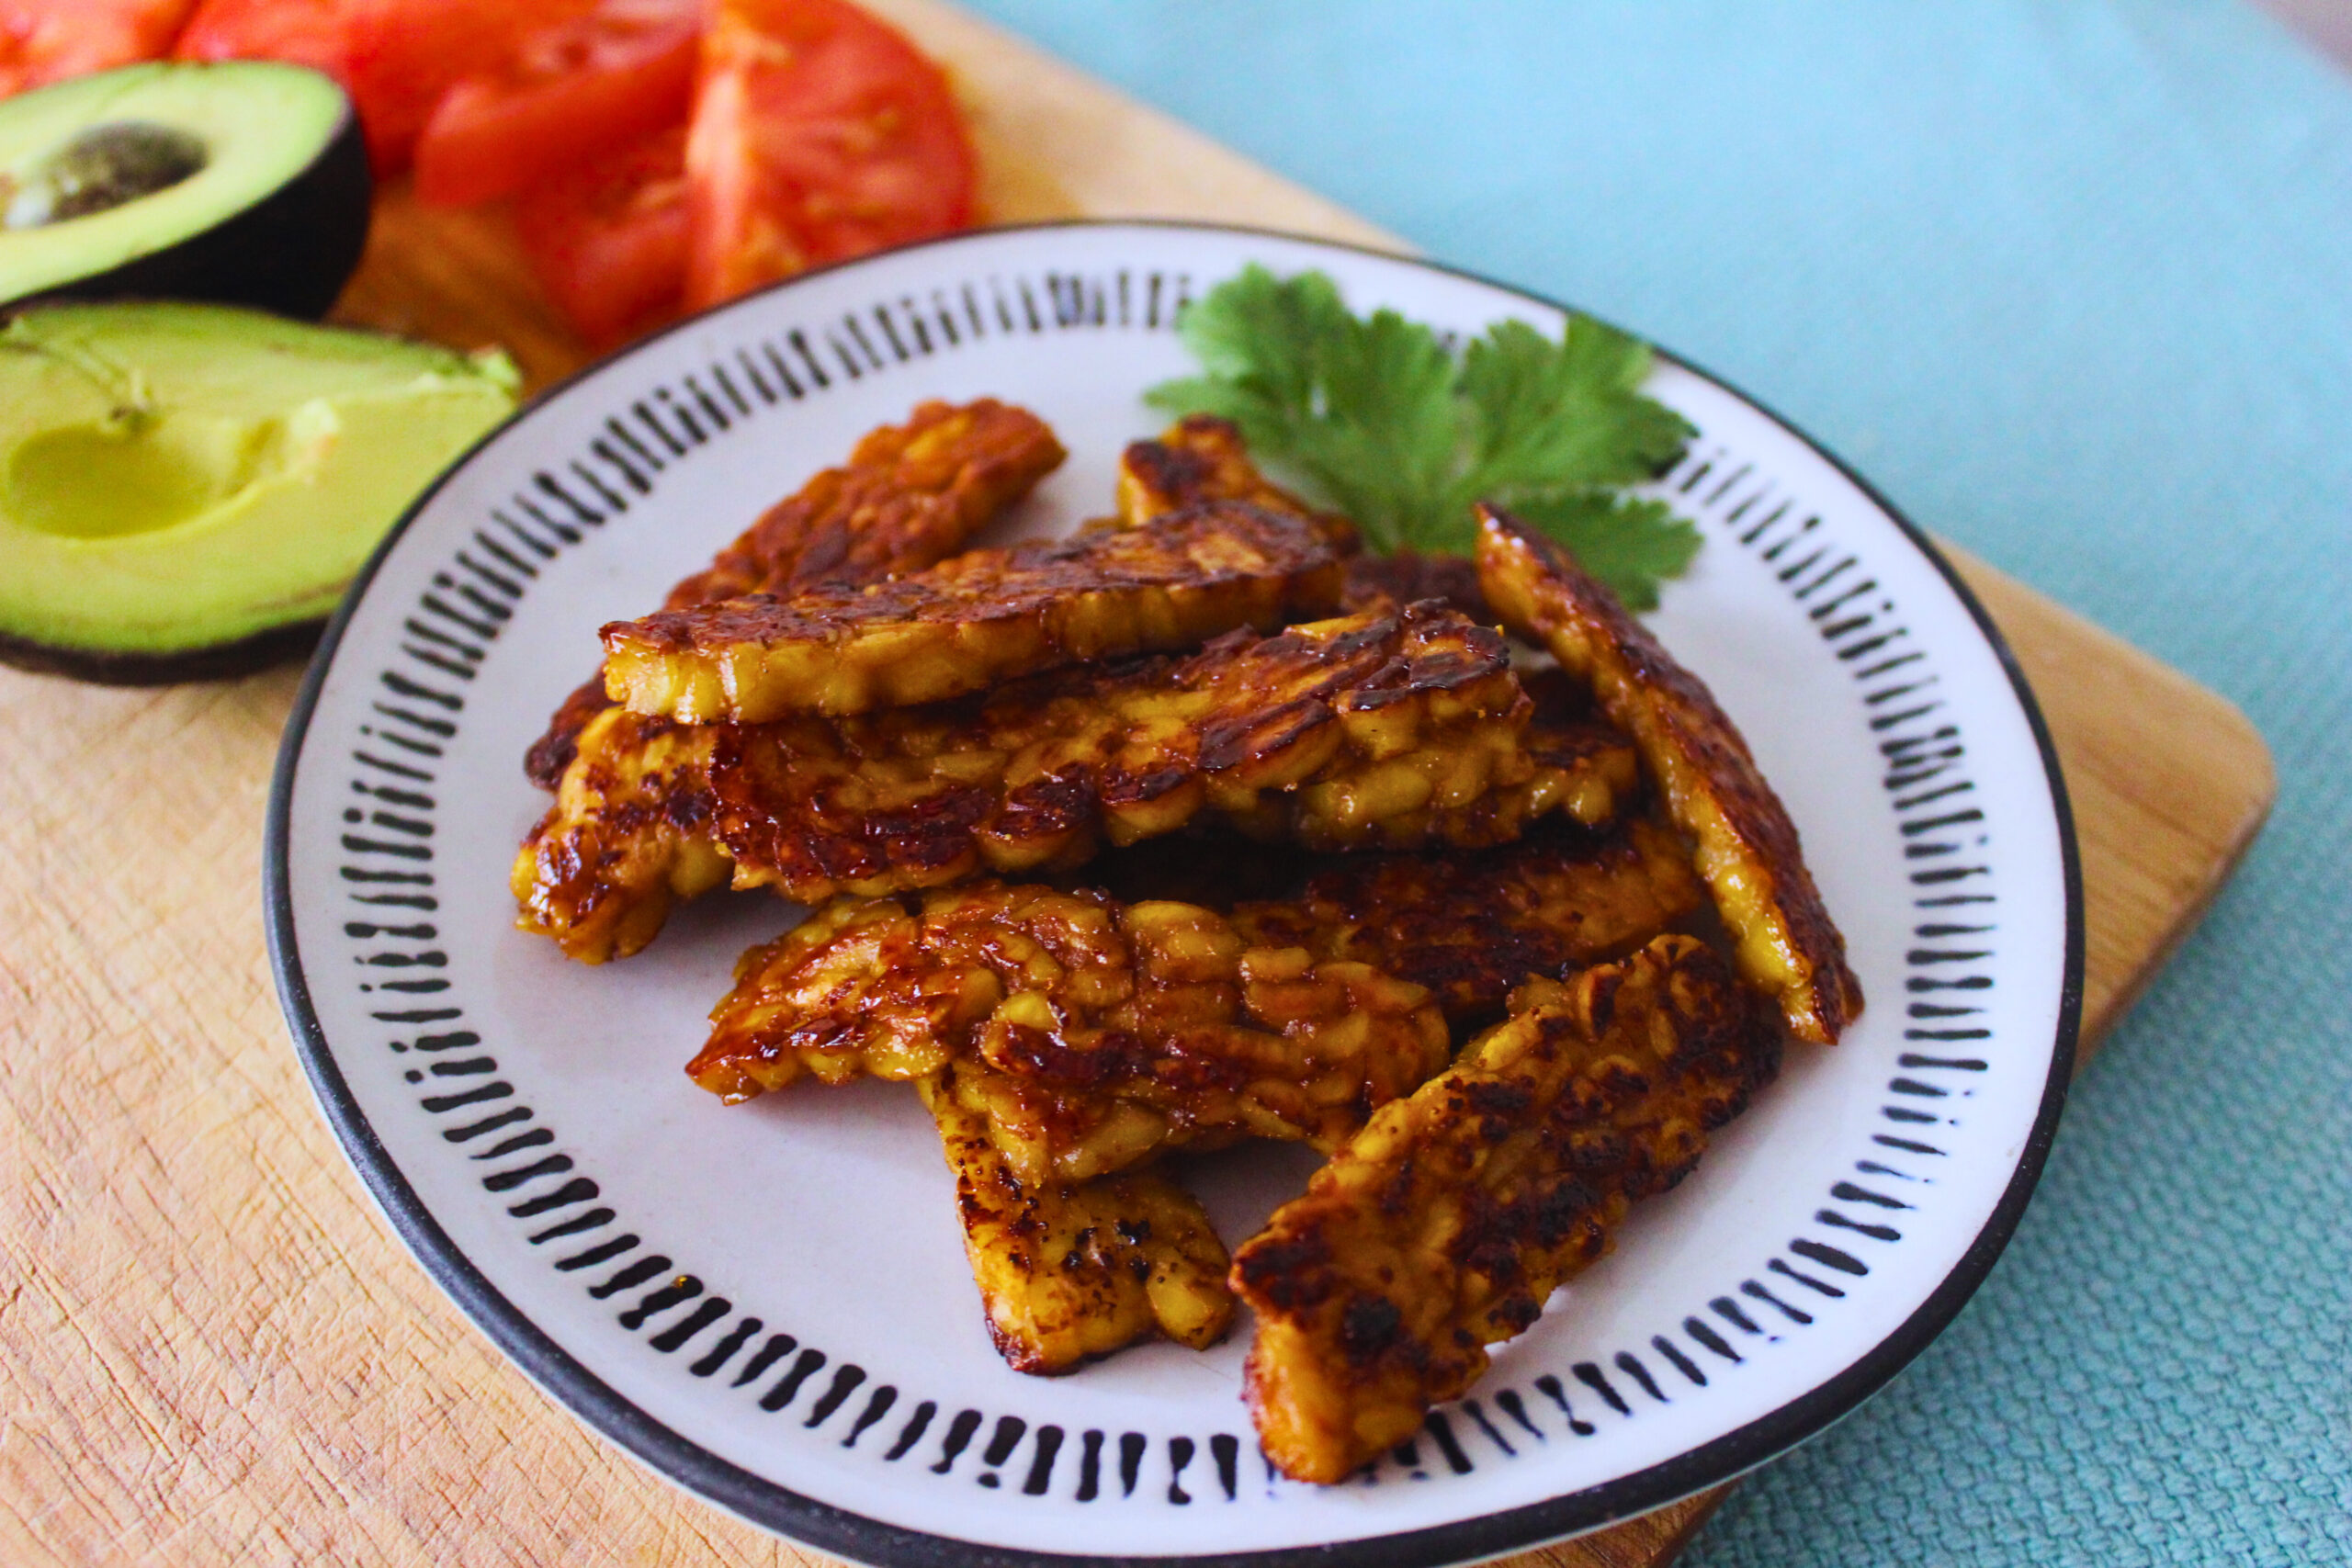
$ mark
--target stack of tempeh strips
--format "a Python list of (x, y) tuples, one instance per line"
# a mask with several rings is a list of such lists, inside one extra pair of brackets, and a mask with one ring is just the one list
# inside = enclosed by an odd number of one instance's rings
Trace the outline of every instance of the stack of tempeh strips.
[[(1601, 1255), (1632, 1201), (1671, 1185), (1776, 1070), (1783, 1034), (1829, 1043), (1861, 1003), (1785, 813), (1706, 690), (1554, 546), (1485, 509), (1476, 563), (1357, 556), (1355, 530), (1268, 482), (1227, 424), (1195, 417), (1124, 456), (1116, 516), (1054, 543), (956, 552), (1062, 460), (1051, 431), (1018, 408), (925, 404), (772, 511), (651, 617), (605, 627), (605, 685), (575, 693), (528, 760), (558, 796), (514, 863), (522, 925), (592, 963), (642, 948), (675, 901), (731, 881), (818, 906), (808, 920), (745, 955), (690, 1075), (730, 1102), (794, 1082), (875, 1077), (913, 1083), (938, 1122), (991, 1334), (1012, 1366), (1054, 1373), (1156, 1334), (1201, 1348), (1226, 1333), (1238, 1295), (1258, 1315), (1249, 1391), (1266, 1452), (1291, 1476), (1331, 1483), (1399, 1441), (1484, 1371), (1488, 1346), (1525, 1330), (1554, 1287)], [(1155, 1161), (1248, 1138), (1306, 1141), (1331, 1160), (1231, 1261), (1198, 1204)], [(1522, 676), (1495, 620), (1558, 662)]]

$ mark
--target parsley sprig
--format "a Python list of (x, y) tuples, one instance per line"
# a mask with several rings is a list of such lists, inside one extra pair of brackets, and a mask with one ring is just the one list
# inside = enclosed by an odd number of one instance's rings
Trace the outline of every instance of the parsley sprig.
[(1178, 329), (1204, 372), (1151, 388), (1146, 400), (1173, 413), (1210, 412), (1235, 422), (1258, 457), (1301, 478), (1360, 526), (1373, 548), (1468, 553), (1474, 541), (1473, 502), (1490, 500), (1553, 536), (1635, 609), (1656, 605), (1658, 581), (1685, 570), (1702, 541), (1695, 528), (1661, 502), (1618, 493), (1669, 466), (1694, 432), (1679, 415), (1638, 390), (1653, 363), (1646, 344), (1582, 315), (1572, 315), (1557, 342), (1517, 320), (1497, 321), (1455, 355), (1432, 329), (1385, 309), (1364, 319), (1350, 312), (1329, 276), (1312, 271), (1283, 279), (1254, 264), (1187, 308)]

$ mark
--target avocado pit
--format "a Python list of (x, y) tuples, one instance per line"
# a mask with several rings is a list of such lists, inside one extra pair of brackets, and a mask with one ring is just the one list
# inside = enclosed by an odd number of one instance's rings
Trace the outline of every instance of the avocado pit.
[(0, 214), (0, 225), (11, 230), (36, 228), (108, 211), (145, 197), (171, 188), (202, 171), (209, 160), (206, 142), (187, 130), (166, 125), (130, 121), (94, 126), (74, 137), (20, 182), (10, 180), (5, 214)]

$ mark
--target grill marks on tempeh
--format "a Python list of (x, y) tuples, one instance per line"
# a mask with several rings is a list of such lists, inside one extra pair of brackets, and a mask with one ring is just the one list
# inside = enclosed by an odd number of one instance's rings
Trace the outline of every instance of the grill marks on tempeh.
[(1186, 659), (1164, 656), (1036, 675), (982, 697), (834, 719), (809, 716), (769, 725), (684, 727), (616, 710), (592, 725), (557, 802), (517, 855), (513, 879), (526, 925), (590, 963), (636, 951), (656, 931), (672, 900), (732, 880), (811, 904), (845, 893), (876, 896), (994, 875), (1067, 873), (1102, 849), (1216, 821), (1262, 840), (1328, 849), (1491, 845), (1513, 840), (1533, 818), (1558, 812), (1589, 824), (1610, 820), (1639, 783), (1635, 755), (1623, 738), (1577, 705), (1530, 701), (1496, 632), (1425, 604), (1291, 627), (1272, 636), (1237, 630)]
[(1632, 1202), (1672, 1187), (1695, 1166), (1711, 1131), (1737, 1114), (1778, 1070), (1780, 1034), (1760, 1003), (1712, 950), (1690, 937), (1661, 936), (1624, 962), (1584, 970), (1566, 983), (1532, 979), (1515, 995), (1509, 1018), (1473, 1041), (1452, 1069), (1378, 1112), (1237, 1255), (1230, 1282), (1258, 1317), (1248, 1365), (1248, 1395), (1266, 1454), (1293, 1479), (1334, 1483), (1418, 1429), (1430, 1406), (1463, 1394), (1487, 1366), (1487, 1347), (1527, 1330), (1555, 1287), (1605, 1255)]

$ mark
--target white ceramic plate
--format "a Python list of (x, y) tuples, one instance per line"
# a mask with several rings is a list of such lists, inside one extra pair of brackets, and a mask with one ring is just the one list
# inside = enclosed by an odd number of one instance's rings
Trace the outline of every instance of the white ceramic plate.
[[(984, 1334), (935, 1138), (912, 1093), (885, 1084), (788, 1092), (728, 1110), (681, 1075), (738, 953), (794, 916), (765, 896), (721, 896), (687, 908), (645, 954), (593, 970), (513, 930), (507, 865), (545, 798), (521, 778), (520, 753), (596, 658), (595, 626), (642, 611), (767, 505), (921, 399), (997, 395), (1041, 412), (1074, 454), (1016, 519), (1016, 532), (1059, 532), (1108, 509), (1119, 448), (1160, 425), (1141, 390), (1190, 367), (1170, 323), (1181, 303), (1250, 262), (1332, 274), (1358, 310), (1382, 304), (1464, 333), (1513, 314), (1556, 333), (1557, 307), (1466, 276), (1375, 254), (1240, 231), (1113, 223), (986, 232), (894, 253), (804, 278), (684, 323), (560, 388), (485, 441), (416, 506), (372, 565), (320, 652), (281, 754), (266, 864), (270, 937), (288, 1016), (330, 1123), (419, 1261), (526, 1371), (608, 1437), (711, 1500), (814, 1547), (877, 1564), (1186, 1557), (1418, 1565), (1474, 1559), (1585, 1529), (1723, 1480), (1820, 1429), (1878, 1387), (1947, 1322), (1986, 1273), (2030, 1192), (2059, 1111), (2076, 1025), (2081, 909), (2059, 772), (2026, 688), (1985, 618), (1919, 534), (1803, 436), (1703, 373), (1665, 362), (1652, 387), (1702, 432), (1660, 489), (1701, 525), (1708, 544), (1652, 622), (1738, 722), (1793, 815), (1870, 1002), (1838, 1048), (1792, 1048), (1784, 1075), (1677, 1190), (1639, 1209), (1612, 1257), (1564, 1291), (1475, 1391), (1356, 1483), (1320, 1490), (1272, 1479), (1238, 1397), (1248, 1324), (1210, 1354), (1152, 1345), (1052, 1382), (1008, 1371)], [(1291, 1149), (1201, 1159), (1192, 1170), (1228, 1240), (1238, 1243), (1310, 1168)]]

